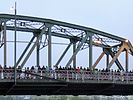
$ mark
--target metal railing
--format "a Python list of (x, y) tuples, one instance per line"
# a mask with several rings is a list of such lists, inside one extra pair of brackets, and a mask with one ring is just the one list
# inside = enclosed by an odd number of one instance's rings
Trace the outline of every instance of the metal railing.
[[(49, 71), (45, 70), (21, 70), (17, 69), (17, 79), (45, 79), (46, 77), (49, 78), (54, 79), (65, 80), (70, 81), (75, 80), (79, 81), (78, 80), (82, 81), (91, 80), (96, 80), (100, 81), (104, 80), (115, 81), (133, 81), (133, 73), (129, 72), (116, 72), (110, 71), (110, 72), (94, 71), (90, 71), (82, 70), (78, 72), (74, 70), (47, 70)], [(13, 79), (14, 77), (14, 70), (12, 69), (1, 69), (0, 72), (0, 79)]]

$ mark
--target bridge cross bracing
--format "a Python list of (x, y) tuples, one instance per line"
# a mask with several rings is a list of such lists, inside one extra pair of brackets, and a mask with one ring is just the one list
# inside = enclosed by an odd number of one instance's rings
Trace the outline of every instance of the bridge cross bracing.
[[(16, 68), (19, 64), (23, 69), (23, 67), (28, 60), (35, 49), (36, 49), (36, 65), (39, 66), (40, 56), (40, 50), (46, 47), (47, 45), (48, 49), (48, 55), (47, 53), (48, 59), (48, 67), (52, 67), (53, 65), (58, 66), (64, 57), (67, 53), (71, 46), (73, 46), (73, 53), (68, 60), (68, 61), (65, 66), (67, 69), (72, 62), (73, 62), (73, 67), (76, 68), (76, 56), (80, 51), (88, 48), (89, 50), (89, 56), (88, 54), (89, 63), (88, 65), (91, 70), (93, 70), (98, 66), (96, 65), (100, 62), (104, 55), (106, 55), (107, 60), (106, 61), (106, 68), (109, 70), (114, 63), (115, 63), (120, 70), (124, 71), (128, 71), (129, 62), (128, 60), (128, 56), (129, 54), (133, 55), (133, 47), (130, 41), (124, 38), (111, 34), (91, 28), (73, 24), (68, 23), (54, 20), (50, 19), (40, 18), (27, 16), (17, 15), (16, 18), (12, 15), (8, 14), (0, 14), (0, 32), (1, 30), (0, 37), (0, 47), (5, 49), (4, 50), (4, 58), (3, 56), (4, 61), (4, 65), (7, 65), (7, 44), (8, 41), (6, 37), (7, 33), (7, 31), (14, 31), (15, 27), (15, 19), (16, 21), (16, 31), (26, 32), (29, 33), (33, 33), (33, 35), (27, 45), (23, 52), (19, 57), (19, 58), (14, 65)], [(67, 47), (66, 47), (61, 55), (55, 64), (52, 64), (52, 37), (57, 37), (65, 39), (70, 40)], [(94, 63), (92, 62), (93, 56), (92, 54), (93, 50), (93, 46), (98, 47), (100, 47), (104, 50)], [(125, 52), (125, 68), (123, 67), (118, 58), (122, 52)], [(109, 55), (111, 58), (113, 59), (109, 59)]]

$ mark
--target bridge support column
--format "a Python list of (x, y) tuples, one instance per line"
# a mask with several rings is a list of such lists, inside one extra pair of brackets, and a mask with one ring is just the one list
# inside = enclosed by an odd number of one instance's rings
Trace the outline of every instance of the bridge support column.
[(48, 67), (52, 67), (52, 49), (51, 38), (52, 40), (51, 35), (51, 26), (52, 25), (48, 24)]
[(106, 54), (106, 68), (109, 69), (107, 68), (109, 64), (109, 54)]
[[(38, 41), (36, 51), (36, 64), (38, 68), (40, 64), (40, 43)], [(38, 35), (37, 38), (38, 40)]]
[(91, 70), (92, 64), (92, 58), (93, 60), (92, 55), (92, 35), (94, 34), (90, 33), (89, 34), (89, 67)]
[(4, 21), (4, 65), (7, 65), (7, 48), (6, 35), (6, 21)]
[[(76, 54), (73, 60), (73, 68), (76, 69)], [(76, 50), (76, 43), (73, 43), (73, 55)]]
[(125, 53), (125, 66), (126, 68), (125, 67), (127, 73), (128, 71), (128, 50), (126, 50)]

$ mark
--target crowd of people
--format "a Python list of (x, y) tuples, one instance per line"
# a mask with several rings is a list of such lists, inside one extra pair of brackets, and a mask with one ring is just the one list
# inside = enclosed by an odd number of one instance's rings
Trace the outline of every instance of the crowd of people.
[(92, 72), (89, 68), (85, 68), (79, 67), (74, 68), (71, 66), (68, 67), (70, 68), (67, 68), (59, 66), (60, 67), (56, 66), (51, 67), (45, 66), (39, 67), (41, 66), (35, 67), (37, 66), (27, 67), (21, 68), (21, 66), (19, 66), (15, 69), (16, 68), (9, 66), (1, 66), (0, 64), (0, 79), (14, 79), (15, 74), (15, 70), (16, 70), (16, 78), (19, 79), (43, 79), (48, 78), (61, 79), (66, 80), (64, 79), (75, 80), (123, 80), (121, 81), (128, 80), (133, 81), (133, 72), (131, 71), (127, 72), (123, 72), (118, 70), (107, 70), (105, 69), (101, 70), (96, 69), (93, 71)]

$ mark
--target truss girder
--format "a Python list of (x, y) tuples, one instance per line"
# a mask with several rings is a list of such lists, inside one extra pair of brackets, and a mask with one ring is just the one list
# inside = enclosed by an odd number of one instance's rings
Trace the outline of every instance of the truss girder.
[[(104, 32), (94, 29), (82, 26), (68, 23), (54, 20), (42, 18), (33, 17), (25, 16), (17, 15), (16, 18), (18, 20), (24, 20), (33, 22), (34, 20), (34, 22), (49, 23), (55, 25), (63, 26), (68, 27), (75, 29), (77, 29), (90, 32), (96, 34), (104, 36), (112, 39), (124, 42), (126, 39), (113, 35), (108, 33)], [(10, 19), (8, 20), (13, 19), (14, 19), (14, 15), (4, 14), (0, 14), (0, 18), (3, 19)]]
[[(51, 32), (51, 35), (56, 37), (68, 39), (74, 39), (78, 41), (81, 41), (81, 37), (79, 37), (68, 35), (63, 34), (55, 32)], [(17, 31), (30, 32), (42, 31), (39, 29), (40, 30), (34, 29), (22, 28), (18, 27), (17, 26)], [(93, 41), (93, 45), (98, 46), (96, 47), (101, 47), (105, 48), (110, 47), (108, 45), (100, 44), (98, 44)], [(13, 32), (14, 28), (14, 27), (7, 26), (8, 31), (9, 30), (12, 30)], [(88, 41), (87, 39), (85, 43), (89, 44), (89, 40)], [(44, 33), (47, 35), (48, 35), (48, 32)]]
[[(52, 20), (50, 19), (41, 18), (33, 17), (25, 16), (17, 15), (16, 18), (18, 20), (22, 20), (34, 22), (46, 23), (44, 22), (50, 23), (54, 25), (57, 25), (71, 28), (76, 29), (77, 29), (90, 32), (94, 34), (100, 35), (106, 37), (119, 41), (124, 42), (126, 39), (113, 35), (108, 33), (104, 32), (94, 29), (78, 25), (76, 25), (64, 22)], [(0, 14), (1, 21), (2, 20), (4, 19), (9, 20), (14, 19), (14, 15), (4, 14)], [(25, 31), (29, 32), (27, 31), (31, 32), (32, 31), (33, 33), (34, 29), (24, 28), (23, 27), (23, 31)], [(133, 54), (133, 48), (129, 40), (129, 43), (132, 56)], [(9, 27), (10, 30), (12, 27)], [(19, 30), (18, 27), (17, 30)]]
[[(15, 25), (10, 23), (5, 25), (4, 24), (5, 30), (14, 30), (16, 27), (16, 31), (28, 32), (32, 32), (34, 36), (33, 37), (30, 42), (25, 49), (15, 65), (17, 67), (20, 62), (23, 59), (23, 57), (24, 59), (21, 66), (22, 68), (26, 62), (29, 58), (29, 57), (35, 48), (36, 46), (37, 48), (37, 66), (39, 66), (39, 51), (40, 45), (39, 47), (38, 43), (44, 33), (48, 38), (48, 66), (51, 67), (52, 65), (52, 60), (51, 62), (52, 56), (51, 52), (52, 50), (52, 36), (68, 39), (70, 40), (70, 43), (61, 56), (57, 62), (56, 65), (58, 65), (61, 61), (67, 52), (72, 43), (71, 41), (77, 40), (75, 41), (80, 43), (77, 46), (76, 42), (73, 46), (73, 54), (68, 61), (66, 65), (67, 68), (73, 60), (74, 64), (72, 65), (75, 66), (76, 64), (76, 59), (75, 59), (77, 54), (80, 50), (83, 45), (87, 44), (89, 48), (89, 67), (94, 69), (96, 66), (100, 61), (104, 55), (104, 52), (107, 56), (107, 53), (112, 57), (110, 64), (107, 58), (108, 64), (107, 63), (109, 70), (114, 61), (120, 70), (124, 70), (118, 59), (118, 57), (126, 48), (126, 61), (125, 59), (127, 71), (128, 69), (128, 51), (130, 51), (133, 56), (133, 47), (130, 41), (127, 42), (127, 39), (117, 36), (104, 32), (91, 28), (86, 27), (78, 25), (68, 23), (54, 20), (42, 18), (33, 17), (17, 15), (16, 17), (17, 21), (17, 22), (21, 21), (25, 24), (19, 25), (17, 23), (17, 27), (13, 26)], [(102, 53), (92, 67), (92, 47), (93, 45), (104, 48), (108, 51), (103, 51), (103, 53)], [(0, 22), (4, 22), (5, 21), (14, 23), (15, 19), (14, 15), (6, 14), (0, 14)], [(117, 41), (123, 45), (116, 44), (112, 46), (103, 41), (102, 38), (105, 39), (111, 39)], [(31, 26), (30, 27), (24, 26), (22, 25), (26, 25), (25, 23), (32, 23), (32, 24), (37, 23), (41, 25), (42, 26), (37, 27)], [(24, 56), (25, 54), (31, 45), (31, 44), (36, 36), (37, 38), (33, 45), (27, 54), (27, 57), (26, 55), (25, 59)], [(75, 30), (81, 31), (77, 34), (75, 34), (67, 31), (67, 29), (72, 30), (72, 31)], [(116, 53), (110, 49), (118, 46), (120, 46), (120, 47), (118, 51), (116, 49)], [(98, 41), (96, 44), (95, 39), (101, 40), (99, 44)], [(56, 29), (56, 26), (59, 32), (57, 32), (51, 29)], [(89, 36), (89, 40), (88, 38)]]

